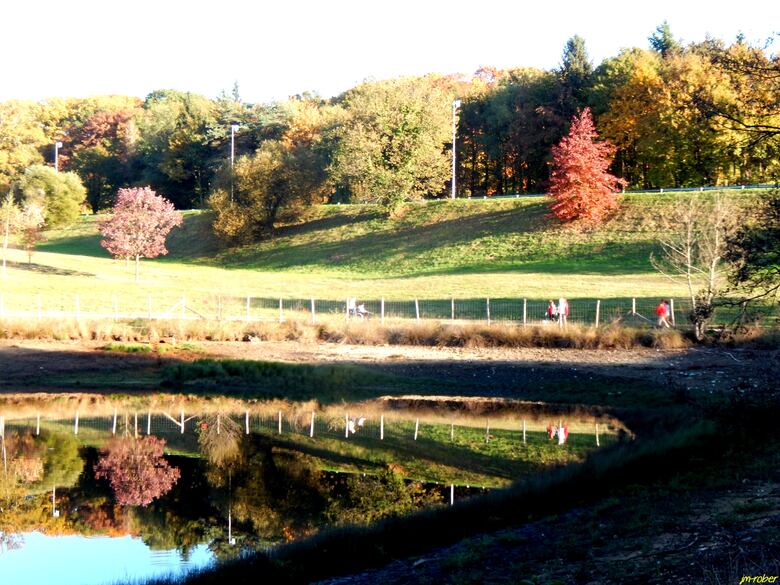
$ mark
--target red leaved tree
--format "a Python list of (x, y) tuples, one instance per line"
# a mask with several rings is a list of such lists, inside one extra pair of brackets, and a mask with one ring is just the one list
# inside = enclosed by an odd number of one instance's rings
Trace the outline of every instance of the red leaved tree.
[(616, 149), (607, 142), (594, 142), (598, 138), (589, 107), (585, 109), (573, 118), (570, 131), (552, 151), (554, 159), (550, 184), (550, 195), (555, 199), (549, 206), (554, 216), (562, 222), (581, 221), (588, 223), (597, 223), (603, 220), (609, 212), (617, 206), (615, 194), (621, 187), (627, 184), (625, 180), (614, 176), (607, 171)]
[(146, 436), (139, 439), (129, 438), (114, 438), (103, 451), (94, 467), (96, 479), (105, 478), (109, 480), (117, 501), (121, 505), (136, 505), (145, 506), (168, 492), (180, 477), (180, 472), (178, 468), (170, 466), (163, 456), (165, 441), (153, 436)]
[(119, 189), (111, 218), (101, 222), (99, 230), (104, 237), (100, 244), (114, 256), (124, 258), (135, 258), (135, 278), (138, 282), (140, 257), (153, 258), (161, 254), (166, 255), (165, 239), (172, 228), (181, 225), (183, 219), (181, 213), (177, 212), (171, 202), (155, 193), (150, 187)]

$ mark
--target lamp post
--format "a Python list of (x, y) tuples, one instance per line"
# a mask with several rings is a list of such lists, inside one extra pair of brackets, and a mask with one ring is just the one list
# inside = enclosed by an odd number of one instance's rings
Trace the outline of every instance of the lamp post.
[(58, 172), (58, 152), (60, 148), (62, 148), (63, 144), (60, 140), (55, 143), (55, 157), (54, 161), (55, 171)]
[(456, 114), (457, 110), (461, 105), (461, 100), (456, 99), (452, 103), (452, 170), (451, 193), (451, 198), (456, 199)]
[(233, 167), (234, 169), (235, 147), (235, 134), (239, 128), (239, 124), (234, 122), (235, 123), (231, 123), (231, 193), (230, 198), (232, 204), (234, 195), (234, 174)]

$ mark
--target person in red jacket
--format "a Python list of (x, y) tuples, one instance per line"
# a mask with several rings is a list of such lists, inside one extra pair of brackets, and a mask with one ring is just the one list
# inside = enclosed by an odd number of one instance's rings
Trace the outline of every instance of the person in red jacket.
[(668, 319), (669, 316), (667, 307), (669, 306), (666, 300), (662, 300), (656, 308), (655, 312), (658, 318), (658, 327), (664, 327), (669, 328), (670, 326)]

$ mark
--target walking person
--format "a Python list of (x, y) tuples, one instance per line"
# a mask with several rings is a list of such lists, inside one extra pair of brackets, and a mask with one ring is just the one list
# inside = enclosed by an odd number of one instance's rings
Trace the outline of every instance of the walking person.
[(546, 315), (548, 320), (552, 322), (553, 321), (557, 320), (558, 313), (558, 309), (556, 304), (553, 300), (549, 300), (549, 302)]
[(562, 329), (566, 327), (567, 323), (567, 319), (569, 312), (569, 305), (567, 299), (560, 297), (558, 305), (558, 317), (559, 327)]
[(662, 300), (656, 308), (655, 311), (658, 318), (658, 322), (657, 324), (659, 328), (669, 328), (670, 324), (668, 320), (669, 314), (669, 305), (666, 300)]

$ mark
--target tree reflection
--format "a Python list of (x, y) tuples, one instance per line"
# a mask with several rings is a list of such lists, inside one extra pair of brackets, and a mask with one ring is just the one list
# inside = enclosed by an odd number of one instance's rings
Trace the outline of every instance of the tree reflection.
[(155, 499), (167, 493), (180, 477), (179, 469), (168, 464), (163, 455), (165, 441), (152, 435), (137, 439), (129, 438), (116, 438), (111, 440), (101, 454), (94, 468), (96, 479), (104, 478), (109, 480), (117, 501), (121, 505), (135, 505), (146, 506)]

